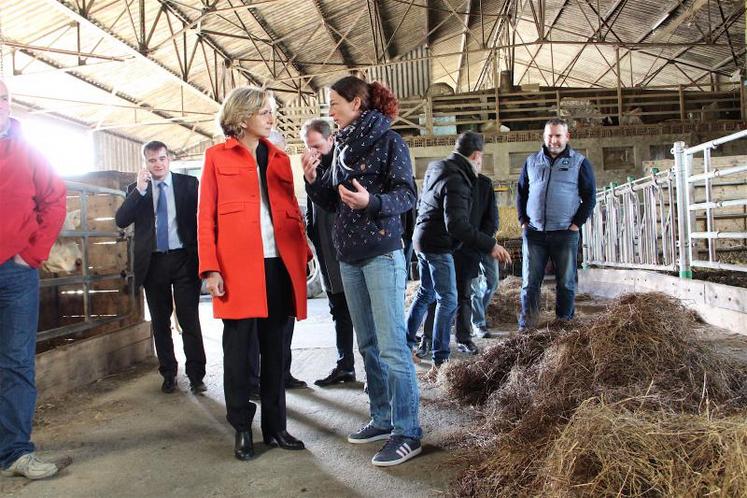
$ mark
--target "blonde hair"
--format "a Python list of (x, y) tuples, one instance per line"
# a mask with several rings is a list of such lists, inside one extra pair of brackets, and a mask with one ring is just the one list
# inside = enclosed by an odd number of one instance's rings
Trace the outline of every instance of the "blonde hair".
[(274, 109), (274, 98), (271, 91), (252, 86), (242, 86), (234, 89), (229, 94), (224, 100), (217, 115), (217, 123), (224, 136), (229, 137), (239, 137), (243, 135), (244, 131), (240, 124), (261, 109), (268, 100)]

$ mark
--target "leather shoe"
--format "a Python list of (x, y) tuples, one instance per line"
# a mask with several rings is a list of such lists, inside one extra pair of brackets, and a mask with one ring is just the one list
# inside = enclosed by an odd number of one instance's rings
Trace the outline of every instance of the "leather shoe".
[(191, 384), (190, 388), (192, 393), (195, 394), (202, 393), (207, 391), (207, 387), (204, 383), (203, 381), (198, 381), (196, 382), (191, 382)]
[(265, 444), (272, 446), (277, 446), (284, 449), (291, 450), (301, 450), (305, 449), (304, 443), (290, 435), (286, 430), (270, 435), (264, 435), (263, 438)]
[(295, 378), (291, 375), (289, 375), (285, 382), (285, 388), (288, 389), (304, 388), (307, 387), (307, 383), (304, 381)]
[(320, 386), (326, 386), (339, 383), (350, 382), (356, 382), (356, 376), (354, 371), (345, 370), (335, 367), (327, 377), (320, 379), (315, 381), (314, 384)]
[(243, 461), (249, 460), (254, 457), (253, 440), (251, 431), (244, 431), (246, 432), (237, 431), (235, 437), (235, 442), (234, 453), (236, 458)]
[(162, 384), (161, 389), (162, 392), (167, 394), (175, 392), (177, 383), (176, 379), (172, 377), (168, 377), (170, 378), (165, 378)]

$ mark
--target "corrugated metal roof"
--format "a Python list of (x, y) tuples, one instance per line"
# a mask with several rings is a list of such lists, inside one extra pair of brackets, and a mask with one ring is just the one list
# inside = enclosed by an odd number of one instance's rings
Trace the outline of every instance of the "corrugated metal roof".
[[(114, 1), (94, 2), (90, 12), (81, 12), (75, 0), (4, 0), (0, 14), (6, 47), (3, 51), (6, 77), (13, 67), (17, 74), (9, 83), (19, 102), (89, 124), (93, 129), (110, 130), (139, 141), (168, 136), (172, 147), (185, 149), (212, 139), (215, 129), (212, 120), (221, 99), (233, 86), (249, 81), (274, 87), (280, 100), (288, 103), (301, 98), (316, 105), (324, 87), (353, 69), (368, 70), (371, 77), (387, 80), (403, 97), (421, 95), (434, 83), (445, 83), (464, 92), (493, 85), (491, 43), (502, 43), (490, 34), (501, 12), (516, 12), (516, 41), (530, 44), (515, 48), (514, 84), (615, 87), (617, 83), (615, 48), (612, 43), (685, 43), (712, 38), (719, 46), (640, 46), (631, 55), (622, 47), (621, 76), (624, 85), (686, 85), (715, 69), (726, 79), (744, 62), (744, 1), (675, 0), (658, 2), (646, 0), (544, 0), (545, 37), (555, 45), (539, 45), (537, 28), (528, 2), (516, 0), (308, 0), (218, 0), (210, 7), (200, 0), (144, 0), (145, 32), (141, 32), (139, 2)], [(498, 50), (501, 70), (508, 50)], [(558, 75), (572, 64), (566, 78)], [(465, 20), (470, 30), (465, 39)]]

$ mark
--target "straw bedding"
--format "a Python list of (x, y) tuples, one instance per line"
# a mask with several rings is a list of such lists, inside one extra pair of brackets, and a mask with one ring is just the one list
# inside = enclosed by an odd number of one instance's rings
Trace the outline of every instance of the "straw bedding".
[(450, 491), (453, 495), (484, 496), (547, 495), (552, 496), (641, 496), (698, 495), (717, 490), (720, 496), (747, 496), (747, 483), (744, 479), (747, 424), (743, 409), (747, 406), (747, 366), (722, 356), (698, 339), (697, 330), (703, 327), (696, 315), (671, 297), (654, 293), (624, 295), (610, 304), (605, 312), (569, 323), (553, 323), (543, 329), (519, 335), (490, 348), (473, 361), (452, 362), (443, 369), (440, 380), (452, 399), (478, 407), (484, 416), (481, 425), (473, 429), (464, 454), (472, 463)]

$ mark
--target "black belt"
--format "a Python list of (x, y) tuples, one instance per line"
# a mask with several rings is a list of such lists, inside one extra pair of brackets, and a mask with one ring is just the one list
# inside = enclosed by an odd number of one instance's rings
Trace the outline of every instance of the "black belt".
[(184, 248), (177, 248), (179, 249), (174, 249), (163, 251), (154, 251), (153, 254), (158, 255), (162, 255), (180, 252), (184, 251)]

